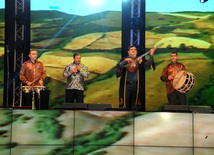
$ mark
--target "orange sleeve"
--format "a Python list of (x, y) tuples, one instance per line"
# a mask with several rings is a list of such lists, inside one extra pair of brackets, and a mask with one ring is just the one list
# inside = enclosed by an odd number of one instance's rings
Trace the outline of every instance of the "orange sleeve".
[(46, 71), (45, 67), (41, 62), (42, 70), (42, 74), (41, 79), (44, 81), (46, 77)]
[(166, 66), (163, 70), (162, 74), (160, 78), (163, 82), (167, 82), (168, 80), (168, 67)]
[(25, 76), (26, 76), (26, 65), (27, 64), (23, 63), (20, 71), (20, 75), (19, 76), (21, 81), (25, 84), (26, 84), (27, 80)]

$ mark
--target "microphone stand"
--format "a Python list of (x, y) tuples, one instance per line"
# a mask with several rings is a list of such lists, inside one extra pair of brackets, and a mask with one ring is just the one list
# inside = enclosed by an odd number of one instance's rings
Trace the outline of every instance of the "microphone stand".
[(7, 66), (7, 74), (6, 72), (7, 76), (7, 87), (6, 100), (6, 105), (9, 106), (9, 102), (8, 104), (9, 100), (8, 102), (9, 94), (9, 76), (10, 78), (9, 73), (9, 45), (6, 45), (6, 54), (7, 64), (6, 62)]

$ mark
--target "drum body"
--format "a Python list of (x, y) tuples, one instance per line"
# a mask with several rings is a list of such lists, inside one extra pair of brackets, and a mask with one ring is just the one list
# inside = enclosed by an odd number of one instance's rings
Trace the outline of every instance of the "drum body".
[(24, 93), (29, 93), (33, 90), (32, 87), (33, 86), (22, 86), (22, 89)]
[(40, 91), (45, 90), (46, 90), (46, 87), (44, 86), (34, 86), (33, 88), (36, 93), (40, 93)]
[(186, 71), (181, 71), (177, 73), (173, 81), (173, 87), (178, 91), (182, 93), (186, 93), (191, 90), (194, 85), (195, 81), (195, 77), (194, 75), (189, 73)]

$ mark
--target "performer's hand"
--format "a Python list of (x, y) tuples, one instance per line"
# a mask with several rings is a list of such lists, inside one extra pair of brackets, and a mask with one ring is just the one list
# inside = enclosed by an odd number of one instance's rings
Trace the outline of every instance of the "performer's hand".
[(42, 87), (43, 85), (43, 81), (41, 80), (40, 79), (39, 83)]
[(131, 63), (133, 60), (130, 58), (126, 58), (125, 61), (128, 61), (126, 62)]
[(81, 69), (79, 65), (77, 65), (75, 66), (78, 71), (82, 70)]
[(27, 86), (31, 86), (33, 82), (29, 82), (28, 81)]
[(72, 71), (72, 73), (77, 73), (77, 69), (75, 67)]
[(168, 76), (168, 80), (171, 80), (175, 78), (172, 76)]
[(150, 49), (150, 56), (153, 56), (155, 51), (155, 49)]

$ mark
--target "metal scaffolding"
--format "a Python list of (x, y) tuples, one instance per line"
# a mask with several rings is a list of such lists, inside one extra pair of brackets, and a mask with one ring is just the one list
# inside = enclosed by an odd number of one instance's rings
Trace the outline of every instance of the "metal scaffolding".
[(13, 80), (13, 106), (21, 106), (22, 102), (22, 90), (21, 92), (22, 84), (17, 76), (19, 76), (19, 72), (21, 68), (23, 61), (23, 57), (24, 39), (25, 39), (24, 36), (25, 25), (24, 24), (25, 20), (24, 13), (24, 0), (15, 0), (15, 40), (14, 59), (14, 69), (15, 77)]
[(130, 45), (140, 45), (140, 29), (141, 25), (139, 24), (142, 24), (141, 15), (141, 0), (132, 0), (131, 5), (131, 23), (130, 38)]

